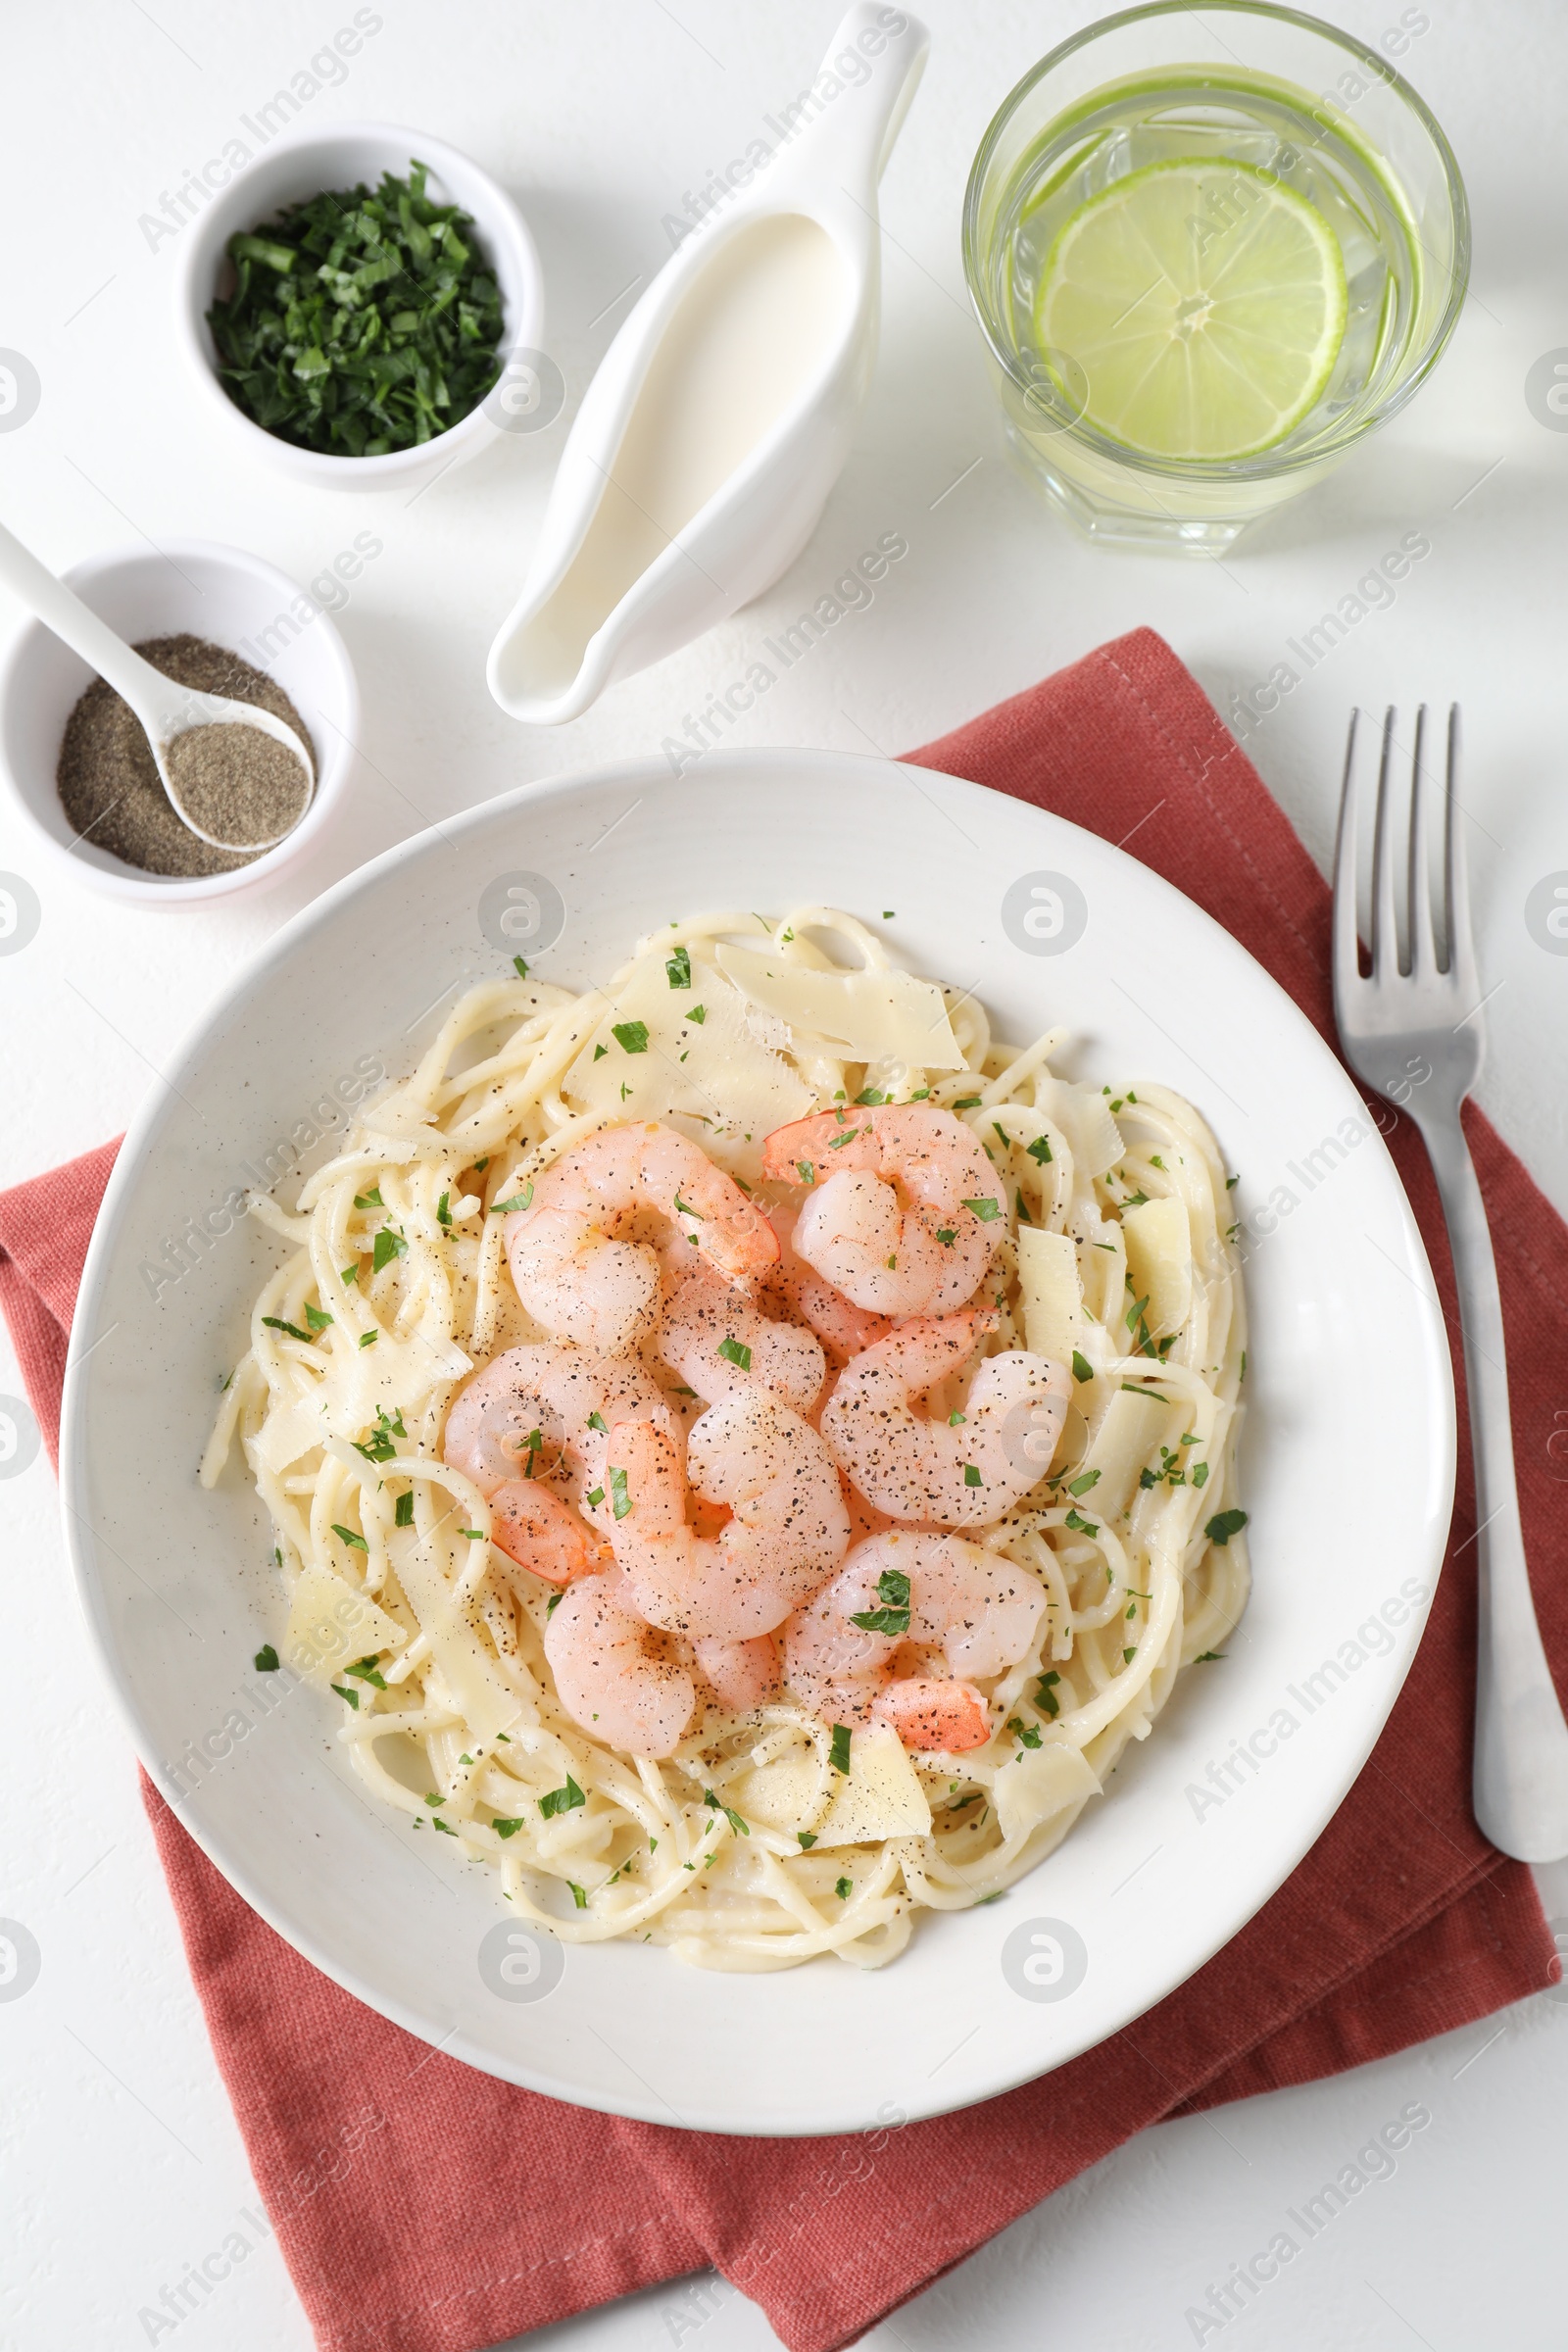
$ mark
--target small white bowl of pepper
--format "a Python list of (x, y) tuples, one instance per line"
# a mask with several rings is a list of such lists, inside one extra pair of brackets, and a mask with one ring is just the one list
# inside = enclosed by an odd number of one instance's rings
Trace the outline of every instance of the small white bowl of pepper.
[[(273, 566), (242, 551), (211, 543), (172, 541), (161, 553), (148, 547), (108, 552), (62, 574), (67, 585), (144, 659), (181, 685), (256, 704), (293, 727), (311, 751), (317, 786), (301, 818), (273, 847), (259, 853), (223, 850), (184, 826), (164, 791), (147, 738), (128, 707), (76, 654), (36, 620), (24, 626), (0, 659), (0, 764), (46, 856), (91, 887), (127, 901), (167, 906), (203, 903), (271, 880), (318, 839), (341, 797), (354, 757), (360, 704), (354, 671), (340, 635), (318, 603)], [(221, 799), (247, 789), (242, 767), (216, 771), (206, 786), (220, 813), (212, 830), (223, 838), (246, 839), (247, 811)], [(371, 549), (339, 559), (353, 566)]]
[(543, 332), (543, 282), (536, 248), (517, 206), (479, 166), (443, 142), (396, 126), (330, 125), (290, 135), (235, 175), (199, 216), (183, 251), (176, 326), (205, 407), (243, 438), (250, 453), (318, 487), (376, 490), (427, 481), (505, 432), (530, 432), (553, 421), (563, 389), (558, 369), (537, 348)]

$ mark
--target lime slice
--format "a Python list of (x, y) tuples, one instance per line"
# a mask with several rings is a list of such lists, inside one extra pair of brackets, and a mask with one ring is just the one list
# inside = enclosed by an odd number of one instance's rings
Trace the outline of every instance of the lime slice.
[(1340, 351), (1347, 316), (1346, 275), (1338, 239), (1321, 214), (1275, 175), (1232, 160), (1179, 159), (1135, 171), (1087, 201), (1063, 224), (1049, 255), (1037, 298), (1035, 323), (1043, 357), (1061, 390), (1089, 424), (1129, 449), (1170, 460), (1225, 461), (1255, 455), (1284, 441), (1322, 396)]

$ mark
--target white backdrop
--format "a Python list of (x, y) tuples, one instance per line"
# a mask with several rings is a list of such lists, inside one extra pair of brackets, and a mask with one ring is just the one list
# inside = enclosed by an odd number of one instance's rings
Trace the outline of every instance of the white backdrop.
[[(122, 1128), (195, 1010), (293, 908), (363, 858), (424, 823), (522, 780), (656, 748), (879, 535), (902, 533), (909, 555), (735, 727), (733, 741), (902, 751), (1141, 621), (1160, 628), (1224, 710), (1409, 530), (1432, 552), (1249, 736), (1249, 749), (1321, 864), (1326, 862), (1346, 720), (1352, 703), (1463, 700), (1477, 923), (1494, 1047), (1481, 1098), (1559, 1208), (1568, 1209), (1568, 962), (1533, 938), (1524, 909), (1535, 884), (1568, 867), (1560, 613), (1568, 441), (1526, 378), (1568, 342), (1568, 292), (1557, 166), (1568, 20), (1549, 0), (1431, 0), (1403, 65), (1453, 139), (1475, 208), (1475, 287), (1449, 355), (1407, 415), (1221, 568), (1087, 550), (1008, 469), (960, 279), (957, 218), (969, 160), (994, 108), (1029, 63), (1095, 12), (1037, 0), (930, 0), (932, 61), (884, 183), (885, 315), (881, 359), (851, 460), (806, 554), (760, 605), (552, 735), (514, 726), (484, 692), (483, 650), (515, 593), (565, 426), (514, 439), (421, 493), (334, 498), (242, 466), (178, 371), (171, 320), (179, 238), (143, 222), (356, 13), (346, 0), (278, 0), (263, 13), (176, 0), (79, 0), (72, 10), (3, 12), (9, 215), (0, 339), (37, 371), (37, 411), (0, 438), (0, 514), (58, 568), (106, 547), (202, 535), (256, 550), (307, 583), (366, 528), (383, 542), (338, 615), (366, 700), (361, 762), (342, 814), (306, 872), (271, 893), (190, 916), (120, 908), (54, 879), (0, 803), (0, 869), (30, 880), (42, 903), (37, 936), (0, 962), (0, 1183), (32, 1175)], [(1410, 2101), (1433, 2122), (1224, 2335), (1274, 2352), (1481, 2344), (1555, 2352), (1565, 2335), (1558, 2250), (1568, 2004), (1544, 1993), (1503, 2017), (1342, 2079), (1158, 2129), (1071, 2185), (874, 2334), (889, 2351), (1060, 2341), (1152, 2352), (1194, 2340), (1183, 2311)], [(0, 1489), (0, 1606), (11, 1672), (0, 1736), (6, 1805), (0, 1914), (25, 1923), (43, 1956), (37, 1984), (0, 2009), (4, 2333), (27, 2352), (145, 2343), (139, 2311), (238, 2227), (256, 2194), (209, 2052), (124, 1750), (107, 1719), (65, 1589), (52, 1481), (42, 1459)], [(400, 122), (468, 151), (518, 197), (544, 257), (547, 333), (573, 407), (629, 300), (670, 251), (667, 220), (809, 74), (838, 21), (836, 0), (376, 1), (377, 27), (308, 118)], [(697, 2341), (708, 2352), (772, 2344), (761, 2316), (720, 2283), (663, 2288), (534, 2339), (586, 2352)], [(309, 2332), (270, 2241), (178, 2328), (179, 2352), (305, 2352)], [(1335, 0), (1334, 19), (1373, 40), (1406, 12), (1390, 0)]]

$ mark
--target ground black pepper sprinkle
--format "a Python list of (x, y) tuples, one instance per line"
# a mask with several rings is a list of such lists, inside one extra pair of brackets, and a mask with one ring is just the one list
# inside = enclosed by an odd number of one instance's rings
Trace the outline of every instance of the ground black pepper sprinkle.
[[(230, 871), (251, 862), (258, 853), (220, 850), (199, 839), (174, 813), (162, 785), (145, 733), (126, 703), (101, 679), (93, 680), (68, 717), (57, 771), (57, 789), (76, 836), (145, 871), (184, 878)], [(290, 725), (316, 758), (316, 749), (295, 707), (274, 681), (228, 650), (189, 633), (144, 641), (134, 649), (166, 675), (188, 687), (257, 705)], [(240, 793), (220, 784), (198, 803), (188, 779), (180, 788), (210, 831), (254, 839), (274, 830), (263, 807), (261, 823)], [(264, 774), (267, 754), (287, 761), (297, 800), (304, 800), (298, 765), (282, 749), (252, 730), (192, 730), (193, 735), (239, 735), (261, 755), (254, 772)]]

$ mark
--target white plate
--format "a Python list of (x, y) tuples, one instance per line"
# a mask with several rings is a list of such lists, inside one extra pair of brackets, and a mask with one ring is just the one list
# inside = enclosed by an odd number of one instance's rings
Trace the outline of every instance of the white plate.
[[(87, 1262), (68, 1381), (62, 1478), (77, 1590), (140, 1754), (193, 1835), (247, 1901), (348, 1990), (449, 2053), (540, 2092), (651, 2121), (740, 2132), (821, 2133), (947, 2111), (1041, 2075), (1115, 2032), (1185, 1980), (1263, 1904), (1317, 1837), (1362, 1765), (1405, 1675), (1440, 1564), (1453, 1486), (1453, 1404), (1447, 1348), (1422, 1245), (1396, 1175), (1354, 1089), (1300, 1014), (1235, 942), (1159, 878), (1095, 837), (1012, 800), (929, 772), (836, 753), (713, 753), (677, 781), (653, 760), (522, 790), (407, 843), (346, 880), (289, 923), (200, 1025), (123, 1147)], [(906, 1954), (873, 1975), (829, 1961), (761, 1978), (690, 1972), (662, 1950), (627, 1943), (495, 1958), (511, 1928), (490, 1877), (374, 1806), (342, 1761), (321, 1699), (250, 1671), (251, 1654), (280, 1627), (266, 1519), (237, 1467), (213, 1495), (194, 1482), (220, 1377), (243, 1347), (251, 1298), (279, 1246), (221, 1203), (309, 1139), (367, 1053), (404, 1070), (458, 986), (504, 963), (479, 927), (518, 872), (547, 877), (564, 904), (564, 930), (537, 966), (570, 985), (605, 976), (644, 930), (703, 907), (830, 902), (877, 918), (912, 968), (972, 985), (1010, 1040), (1064, 1021), (1079, 1035), (1078, 1073), (1166, 1082), (1199, 1104), (1242, 1177), (1238, 1213), (1272, 1229), (1251, 1248), (1250, 1408), (1243, 1465), (1256, 1591), (1224, 1664), (1197, 1667), (1056, 1855), (997, 1905), (921, 1919)], [(1088, 920), (1075, 945), (1025, 953), (1006, 936), (1002, 903), (1016, 882), (1045, 872), (1076, 886)]]

